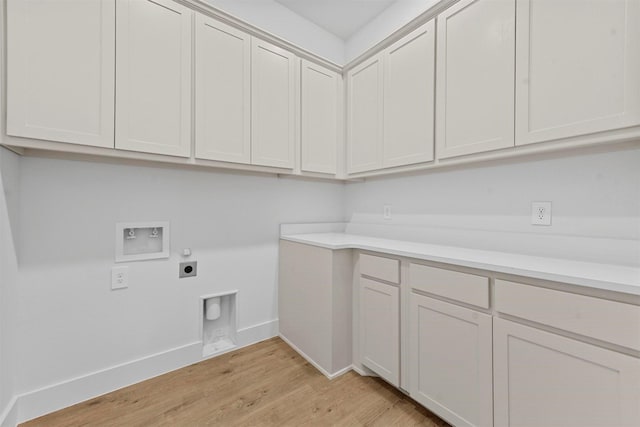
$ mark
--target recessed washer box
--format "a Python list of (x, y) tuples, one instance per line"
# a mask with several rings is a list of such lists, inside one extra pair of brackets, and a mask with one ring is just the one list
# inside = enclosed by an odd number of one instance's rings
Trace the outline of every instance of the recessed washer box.
[(120, 222), (116, 223), (116, 243), (115, 262), (123, 262), (155, 259), (170, 258), (169, 244), (170, 230), (168, 221), (152, 221), (150, 222)]

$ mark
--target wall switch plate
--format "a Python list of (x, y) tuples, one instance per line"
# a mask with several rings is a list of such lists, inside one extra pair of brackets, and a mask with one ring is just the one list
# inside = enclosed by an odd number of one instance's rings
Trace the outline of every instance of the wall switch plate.
[(197, 261), (190, 261), (188, 262), (183, 262), (179, 264), (179, 278), (193, 277), (197, 276)]
[(531, 219), (531, 225), (540, 225), (551, 226), (551, 217), (552, 213), (551, 206), (551, 202), (532, 202)]
[(111, 276), (111, 288), (112, 290), (128, 288), (128, 266), (116, 266), (112, 267)]
[(391, 209), (391, 205), (384, 205), (383, 208), (383, 219), (387, 220), (391, 220), (392, 218)]

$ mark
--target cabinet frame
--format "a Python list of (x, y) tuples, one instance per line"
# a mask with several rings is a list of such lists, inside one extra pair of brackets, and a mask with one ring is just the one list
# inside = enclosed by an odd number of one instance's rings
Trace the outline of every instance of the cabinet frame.
[(637, 392), (640, 381), (640, 362), (637, 358), (549, 332), (500, 318), (494, 318), (494, 347), (493, 351), (494, 369), (494, 397), (495, 401), (494, 418), (495, 427), (510, 427), (509, 386), (509, 338), (514, 337), (557, 353), (572, 356), (579, 360), (609, 369), (616, 369), (619, 373), (622, 399), (619, 403), (620, 414), (623, 425), (634, 425), (640, 418), (640, 397)]
[[(398, 286), (380, 282), (363, 277), (360, 280), (359, 314), (360, 320), (360, 351), (361, 361), (363, 365), (372, 370), (394, 386), (399, 387), (400, 383), (400, 290)], [(388, 347), (384, 350), (388, 352), (390, 366), (385, 366), (380, 359), (383, 355), (375, 354), (369, 349), (368, 340), (369, 336), (367, 328), (372, 326), (367, 324), (366, 319), (367, 314), (365, 293), (368, 291), (375, 292), (387, 296), (390, 302), (391, 312), (389, 313), (390, 319), (382, 319), (383, 323), (390, 322), (387, 326), (390, 332)]]
[[(118, 47), (116, 54), (116, 118), (115, 145), (117, 149), (182, 157), (191, 157), (192, 105), (192, 46), (193, 10), (171, 0), (117, 0), (116, 7), (117, 24), (116, 33), (116, 43)], [(129, 123), (131, 119), (129, 90), (132, 84), (128, 72), (130, 68), (129, 57), (130, 59), (129, 32), (130, 24), (127, 12), (131, 1), (144, 1), (180, 14), (181, 25), (180, 62), (181, 73), (180, 78), (180, 98), (179, 141), (177, 145), (163, 145), (151, 140), (133, 139), (129, 134)]]
[[(255, 165), (291, 169), (295, 168), (296, 136), (296, 118), (298, 105), (296, 98), (297, 67), (298, 58), (291, 52), (267, 42), (256, 38), (252, 38), (252, 46), (251, 101), (251, 163)], [(287, 87), (288, 91), (286, 97), (288, 105), (288, 110), (287, 114), (288, 126), (286, 137), (287, 159), (270, 156), (262, 140), (260, 125), (261, 116), (258, 101), (260, 94), (260, 78), (257, 63), (257, 56), (260, 49), (267, 51), (274, 55), (280, 56), (288, 61), (287, 67), (288, 77)]]
[[(435, 18), (431, 20), (385, 49), (383, 56), (383, 116), (382, 167), (386, 168), (434, 161), (435, 154), (435, 66), (436, 62), (435, 39)], [(390, 147), (399, 142), (393, 131), (397, 126), (391, 122), (390, 106), (394, 95), (392, 79), (392, 68), (391, 64), (394, 54), (414, 43), (426, 44), (424, 51), (419, 50), (426, 69), (420, 68), (420, 80), (424, 80), (426, 94), (419, 90), (417, 98), (423, 103), (419, 106), (425, 111), (419, 126), (425, 125), (421, 151), (409, 153), (399, 156), (392, 157), (390, 153)], [(407, 112), (405, 102), (402, 102), (403, 112)], [(407, 123), (399, 123), (398, 127), (407, 127)]]
[[(196, 28), (195, 33), (195, 114), (196, 118), (195, 127), (195, 158), (223, 161), (247, 164), (251, 163), (251, 36), (235, 28), (222, 23), (215, 19), (202, 14), (196, 14), (195, 23)], [(243, 121), (242, 128), (243, 135), (241, 141), (241, 145), (236, 153), (219, 150), (205, 139), (210, 136), (206, 134), (206, 100), (204, 95), (201, 91), (201, 85), (207, 85), (207, 77), (203, 56), (207, 54), (216, 56), (216, 52), (206, 53), (202, 39), (205, 35), (203, 26), (208, 26), (215, 30), (236, 38), (242, 41), (242, 76), (243, 80), (241, 100), (244, 110), (242, 114)]]
[(37, 126), (29, 124), (28, 113), (29, 109), (28, 100), (29, 83), (28, 78), (29, 53), (24, 46), (24, 40), (27, 36), (28, 1), (6, 1), (7, 18), (7, 86), (6, 95), (7, 115), (6, 130), (8, 135), (104, 148), (114, 148), (114, 117), (115, 75), (114, 71), (116, 56), (116, 0), (99, 0), (101, 15), (101, 25), (97, 30), (101, 36), (101, 65), (100, 69), (101, 79), (99, 90), (99, 132), (94, 134), (87, 133), (79, 130)]
[(640, 3), (634, 0), (625, 1), (627, 11), (624, 66), (625, 64), (624, 78), (625, 85), (624, 113), (616, 116), (606, 116), (583, 121), (570, 123), (534, 131), (529, 130), (530, 101), (529, 90), (531, 82), (530, 67), (530, 51), (531, 41), (530, 37), (531, 9), (536, 0), (517, 0), (516, 27), (516, 110), (515, 142), (516, 146), (545, 142), (552, 142), (557, 139), (586, 136), (590, 134), (640, 125), (640, 65)]
[[(514, 59), (515, 51), (515, 24), (516, 0), (461, 0), (438, 15), (437, 20), (436, 96), (436, 158), (442, 159), (486, 152), (501, 149), (515, 147), (514, 139), (515, 95), (514, 91), (515, 71)], [(447, 124), (449, 118), (447, 100), (447, 89), (448, 85), (447, 76), (449, 72), (447, 60), (448, 56), (448, 20), (453, 17), (478, 4), (492, 1), (494, 5), (500, 5), (509, 6), (513, 12), (513, 21), (511, 26), (502, 25), (500, 38), (503, 45), (503, 55), (509, 55), (510, 60), (506, 62), (509, 68), (505, 73), (510, 79), (500, 87), (501, 91), (499, 95), (504, 97), (504, 102), (509, 106), (506, 117), (500, 116), (502, 127), (498, 129), (493, 137), (489, 139), (479, 140), (455, 147), (448, 147)]]
[[(351, 174), (361, 172), (371, 171), (382, 167), (382, 161), (384, 126), (383, 118), (384, 116), (383, 103), (384, 95), (383, 54), (379, 53), (350, 70), (347, 75), (347, 173)], [(371, 142), (368, 148), (375, 150), (374, 159), (370, 162), (358, 164), (354, 163), (355, 159), (354, 152), (357, 129), (354, 129), (354, 80), (358, 74), (363, 72), (372, 66), (376, 66), (377, 77), (376, 98), (377, 102), (376, 111), (376, 119), (373, 125), (375, 129), (375, 140)], [(356, 141), (361, 145), (364, 141)]]
[[(305, 59), (300, 59), (300, 65), (301, 69), (300, 74), (300, 112), (301, 116), (300, 121), (301, 126), (300, 133), (300, 154), (301, 160), (300, 167), (302, 171), (308, 172), (330, 174), (335, 175), (337, 171), (340, 144), (342, 131), (340, 127), (342, 124), (341, 116), (342, 112), (341, 105), (342, 103), (341, 76), (333, 71)], [(307, 77), (312, 72), (322, 75), (334, 82), (334, 88), (332, 92), (335, 99), (335, 110), (333, 116), (335, 130), (333, 138), (325, 143), (332, 157), (328, 163), (317, 162), (309, 153), (311, 144), (315, 142), (310, 134), (311, 123), (307, 111), (308, 106), (311, 101), (309, 91), (309, 85)]]
[[(493, 318), (490, 314), (483, 313), (429, 297), (411, 290), (409, 305), (409, 379), (409, 390), (411, 397), (435, 413), (457, 426), (471, 427), (476, 426), (488, 427), (493, 425), (493, 345), (492, 340), (493, 330), (492, 326)], [(443, 401), (443, 397), (433, 396), (421, 392), (419, 384), (421, 363), (420, 356), (420, 326), (420, 311), (421, 307), (444, 317), (454, 319), (461, 322), (475, 325), (478, 331), (477, 340), (478, 351), (476, 360), (478, 389), (476, 391), (478, 415), (477, 424), (473, 424), (464, 414), (460, 414), (447, 406), (447, 402)]]

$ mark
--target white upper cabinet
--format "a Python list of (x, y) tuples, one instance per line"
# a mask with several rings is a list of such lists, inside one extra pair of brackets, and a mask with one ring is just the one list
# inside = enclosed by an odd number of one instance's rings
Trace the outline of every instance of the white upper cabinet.
[(335, 174), (336, 172), (338, 141), (340, 137), (339, 118), (342, 95), (340, 91), (341, 85), (341, 78), (337, 73), (305, 60), (301, 60), (301, 170), (305, 172), (313, 172)]
[(390, 167), (430, 161), (434, 158), (435, 50), (435, 23), (433, 19), (384, 51), (384, 118), (383, 167)]
[(266, 42), (252, 38), (252, 101), (251, 105), (252, 115), (252, 164), (258, 165), (293, 169), (295, 162), (295, 153), (296, 83), (296, 56), (290, 52)]
[(90, 1), (82, 0), (54, 1), (12, 0), (7, 3), (7, 68), (8, 72), (7, 95), (7, 133), (10, 135), (102, 147), (114, 148), (114, 140), (115, 0)]
[(118, 0), (117, 6), (116, 117), (116, 148), (135, 151), (186, 157), (190, 156), (191, 134), (191, 89), (192, 11), (184, 6), (169, 0)]
[(196, 66), (195, 98), (196, 102), (195, 152), (196, 158), (249, 164), (251, 160), (251, 36), (203, 15), (197, 13), (195, 37), (196, 50), (195, 54)]
[(481, 152), (514, 146), (514, 55), (515, 33), (515, 0), (461, 0), (438, 16), (436, 95), (436, 135), (437, 157), (444, 158)]
[(525, 144), (587, 134), (640, 124), (640, 2), (632, 0), (582, 1), (572, 0), (518, 0), (517, 19), (516, 84), (516, 144)]
[(348, 111), (347, 118), (348, 134), (347, 173), (355, 173), (382, 168), (383, 115), (383, 75), (382, 54), (379, 54), (357, 66), (348, 72)]

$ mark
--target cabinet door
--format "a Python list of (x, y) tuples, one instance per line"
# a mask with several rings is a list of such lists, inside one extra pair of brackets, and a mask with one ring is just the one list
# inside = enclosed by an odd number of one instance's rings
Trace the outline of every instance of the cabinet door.
[(367, 279), (361, 277), (360, 282), (360, 335), (362, 364), (370, 369), (395, 386), (399, 386), (399, 290), (396, 286), (385, 284)]
[(196, 66), (195, 97), (196, 101), (195, 154), (197, 158), (249, 164), (251, 160), (250, 108), (251, 96), (251, 37), (247, 34), (203, 15), (197, 13), (196, 18), (195, 46)]
[(432, 20), (396, 43), (387, 49), (384, 54), (384, 118), (383, 167), (391, 167), (430, 161), (434, 158), (435, 60), (435, 22)]
[(295, 121), (296, 110), (295, 91), (295, 65), (296, 57), (292, 53), (253, 37), (252, 42), (252, 164), (258, 165), (293, 169), (294, 165)]
[(116, 148), (128, 150), (186, 157), (190, 156), (191, 118), (191, 50), (192, 10), (169, 0), (118, 0), (117, 6), (116, 119)]
[(339, 132), (338, 120), (341, 95), (339, 91), (339, 77), (337, 73), (303, 59), (301, 66), (301, 150), (302, 158), (301, 167), (302, 171), (336, 174), (336, 161)]
[(501, 319), (494, 319), (495, 427), (553, 426), (574, 427), (591, 426), (640, 426), (640, 359)]
[(27, 0), (12, 0), (7, 3), (7, 68), (8, 72), (7, 97), (7, 133), (10, 135), (110, 148), (114, 147), (114, 77), (115, 55), (115, 0), (88, 1), (84, 0), (71, 0), (62, 2)]
[(438, 158), (444, 158), (510, 147), (514, 145), (514, 60), (515, 26), (515, 0), (463, 0), (443, 12), (437, 19), (438, 32), (437, 63), (436, 141)]
[(640, 124), (640, 28), (640, 3), (636, 0), (581, 1), (575, 0), (518, 0), (517, 17), (516, 84), (516, 144), (525, 144), (592, 133)]
[(382, 168), (383, 112), (383, 76), (382, 55), (376, 55), (348, 72), (348, 154), (347, 173), (354, 173), (367, 171)]
[(492, 317), (488, 315), (413, 293), (410, 296), (409, 350), (410, 396), (449, 422), (457, 426), (491, 426), (493, 422), (492, 391)]

